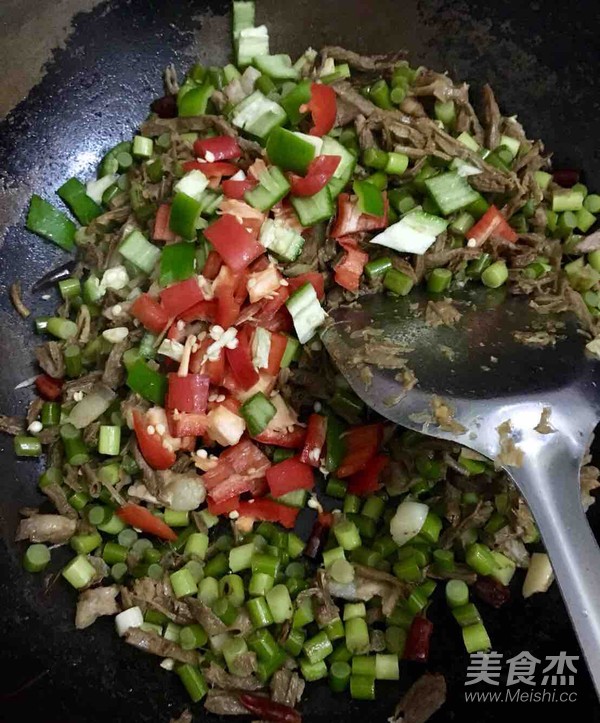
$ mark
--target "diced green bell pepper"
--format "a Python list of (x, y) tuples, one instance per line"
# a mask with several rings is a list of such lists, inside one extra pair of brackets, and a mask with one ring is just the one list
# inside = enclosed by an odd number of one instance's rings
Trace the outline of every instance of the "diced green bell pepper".
[(60, 247), (68, 251), (74, 249), (75, 241), (76, 226), (68, 217), (38, 195), (33, 195), (31, 201), (26, 223), (27, 229), (40, 236), (51, 241)]

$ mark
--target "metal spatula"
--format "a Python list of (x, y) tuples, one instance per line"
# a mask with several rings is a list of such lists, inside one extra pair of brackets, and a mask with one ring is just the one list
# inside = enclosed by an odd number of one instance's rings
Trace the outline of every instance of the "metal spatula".
[[(502, 291), (480, 288), (453, 294), (453, 305), (462, 315), (454, 326), (436, 325), (426, 320), (425, 308), (431, 299), (424, 291), (414, 290), (408, 297), (395, 298), (378, 293), (331, 312), (332, 323), (321, 335), (326, 348), (356, 393), (374, 410), (402, 426), (436, 437), (458, 442), (493, 460), (499, 455), (501, 435), (507, 448), (513, 445), (524, 453), (521, 466), (502, 465), (523, 494), (536, 520), (596, 688), (600, 695), (600, 551), (582, 508), (579, 480), (580, 465), (600, 416), (599, 365), (586, 350), (574, 314), (548, 315), (536, 312), (525, 297), (505, 296)], [(380, 366), (398, 367), (397, 357), (402, 357), (419, 381), (411, 391), (405, 390), (399, 369)], [(450, 408), (452, 420), (438, 423), (432, 410), (442, 404)], [(393, 350), (391, 357), (380, 349), (381, 344)], [(437, 307), (444, 314), (453, 311)]]

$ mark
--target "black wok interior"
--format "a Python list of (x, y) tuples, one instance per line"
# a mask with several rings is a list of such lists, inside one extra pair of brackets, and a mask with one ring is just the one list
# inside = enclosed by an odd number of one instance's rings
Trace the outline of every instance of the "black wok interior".
[[(33, 325), (14, 314), (5, 290), (17, 278), (27, 288), (50, 268), (66, 260), (61, 251), (23, 231), (24, 210), (33, 191), (59, 202), (52, 192), (71, 175), (89, 176), (103, 151), (129, 135), (147, 114), (150, 101), (161, 93), (161, 70), (171, 61), (182, 71), (198, 56), (201, 62), (219, 64), (227, 61), (230, 44), (226, 1), (115, 0), (77, 17), (65, 48), (57, 51), (43, 80), (0, 126), (1, 195), (15, 221), (0, 242), (0, 409), (9, 414), (23, 410), (30, 393), (26, 390), (14, 391), (15, 384), (32, 375)], [(598, 72), (600, 17), (594, 0), (575, 2), (486, 0), (329, 0), (325, 2), (258, 0), (258, 19), (268, 24), (275, 51), (299, 54), (307, 45), (338, 44), (357, 50), (375, 52), (409, 48), (414, 65), (421, 63), (471, 82), (473, 88), (490, 81), (503, 111), (517, 114), (531, 137), (542, 138), (554, 153), (556, 167), (583, 168), (585, 181), (596, 190), (600, 188), (599, 106), (600, 78)], [(179, 680), (159, 668), (159, 660), (124, 645), (115, 635), (112, 620), (104, 619), (85, 631), (74, 631), (74, 593), (59, 581), (45, 589), (42, 577), (29, 575), (21, 569), (21, 550), (13, 541), (19, 508), (41, 502), (36, 486), (39, 463), (13, 459), (11, 439), (0, 437), (0, 644), (3, 664), (0, 676), (0, 721), (121, 722), (167, 722), (188, 704)], [(600, 721), (600, 710), (582, 661), (575, 681), (576, 703), (464, 704), (464, 685), (467, 662), (458, 627), (438, 600), (430, 615), (436, 622), (429, 668), (446, 674), (450, 699), (431, 722), (523, 720), (556, 712), (581, 721)], [(495, 647), (507, 659), (526, 649), (539, 658), (562, 651), (580, 654), (556, 586), (526, 603), (520, 598), (521, 575), (516, 575), (514, 601), (500, 611), (479, 605)], [(377, 702), (361, 704), (331, 693), (325, 683), (313, 684), (302, 708), (307, 721), (386, 720), (400, 695), (422, 671), (416, 663), (404, 664), (401, 682), (380, 686)], [(36, 316), (54, 308), (56, 297), (44, 300), (39, 295), (26, 297)], [(65, 551), (53, 552), (53, 569), (58, 570)], [(600, 532), (600, 510), (592, 509), (591, 520)], [(211, 720), (200, 705), (193, 720)]]

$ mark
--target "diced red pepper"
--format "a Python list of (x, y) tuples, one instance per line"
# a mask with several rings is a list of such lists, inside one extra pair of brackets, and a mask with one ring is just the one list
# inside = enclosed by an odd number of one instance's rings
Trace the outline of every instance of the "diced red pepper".
[(254, 267), (265, 265), (263, 269), (254, 268), (248, 276), (247, 283), (247, 291), (251, 303), (256, 303), (263, 300), (268, 299), (280, 289), (282, 280), (286, 283), (278, 269), (273, 264), (269, 264), (266, 256), (262, 256), (253, 266)]
[(314, 474), (312, 468), (308, 465), (302, 462), (297, 458), (290, 458), (270, 467), (266, 472), (266, 478), (271, 494), (275, 497), (279, 497), (289, 492), (301, 489), (312, 489), (314, 486)]
[(300, 456), (300, 460), (305, 463), (314, 467), (319, 467), (321, 455), (326, 441), (327, 425), (327, 417), (317, 414), (312, 414), (309, 418), (304, 445)]
[(289, 529), (294, 527), (299, 512), (299, 508), (295, 508), (284, 505), (268, 499), (258, 499), (249, 501), (241, 501), (237, 509), (241, 517), (249, 517), (258, 520), (276, 522)]
[(262, 497), (268, 494), (269, 490), (267, 482), (265, 478), (261, 477), (249, 481), (248, 486), (249, 487), (248, 491), (252, 498)]
[(291, 431), (273, 431), (266, 429), (260, 434), (252, 438), (264, 444), (281, 447), (289, 449), (298, 449), (303, 446), (306, 435), (306, 430), (298, 425)]
[(290, 173), (291, 194), (295, 196), (311, 196), (319, 192), (326, 185), (333, 175), (339, 164), (341, 156), (322, 155), (315, 158), (310, 162), (306, 175), (303, 177)]
[(253, 262), (249, 268), (249, 271), (253, 273), (263, 271), (267, 269), (271, 264), (267, 256), (261, 256), (254, 262)]
[(301, 106), (300, 111), (308, 110), (312, 116), (313, 126), (309, 132), (311, 135), (322, 136), (330, 132), (335, 125), (335, 121), (337, 110), (335, 89), (328, 85), (313, 83), (311, 86), (311, 99), (305, 106)]
[(249, 440), (245, 439), (224, 451), (220, 456), (217, 466), (205, 473), (202, 479), (214, 502), (220, 502), (247, 492), (255, 493), (258, 489), (262, 489), (262, 485), (258, 488), (256, 481), (263, 478), (270, 465), (269, 459)]
[(139, 320), (146, 329), (155, 334), (160, 334), (169, 322), (169, 316), (163, 306), (147, 293), (141, 293), (135, 300), (130, 308), (131, 315)]
[(162, 437), (158, 433), (150, 434), (147, 429), (148, 426), (144, 417), (138, 410), (134, 410), (133, 415), (134, 429), (140, 451), (142, 455), (150, 467), (154, 469), (161, 470), (169, 469), (176, 462), (176, 455), (174, 451), (163, 446), (163, 442)]
[[(227, 369), (223, 381), (222, 386), (231, 393), (232, 397), (240, 404), (248, 398), (248, 390), (243, 389), (239, 384), (230, 369)], [(266, 395), (270, 394), (275, 385), (276, 381), (275, 377), (270, 377), (263, 369), (259, 373), (259, 381), (257, 386), (257, 390), (261, 390)]]
[(202, 413), (206, 411), (210, 381), (208, 376), (195, 373), (188, 374), (185, 376), (180, 376), (176, 373), (170, 373), (168, 376), (168, 393), (167, 400), (169, 409), (178, 410), (181, 412)]
[(430, 640), (433, 629), (433, 623), (429, 621), (425, 616), (417, 615), (413, 620), (409, 629), (404, 650), (403, 657), (406, 660), (420, 662), (424, 662), (428, 661)]
[(291, 316), (286, 307), (282, 307), (275, 315), (272, 319), (261, 323), (264, 328), (272, 333), (290, 333), (293, 329), (293, 321)]
[(268, 360), (267, 373), (272, 376), (276, 376), (280, 370), (281, 366), (281, 362), (288, 344), (288, 338), (285, 334), (274, 332), (276, 333), (271, 333), (271, 343), (269, 351), (269, 356)]
[(264, 322), (272, 320), (278, 311), (282, 308), (289, 297), (289, 286), (280, 286), (272, 298), (264, 302), (260, 312), (255, 317), (258, 324), (262, 326)]
[(213, 282), (213, 292), (217, 297), (222, 293), (227, 293), (233, 298), (238, 286), (244, 272), (234, 272), (227, 264), (222, 264), (216, 277)]
[(207, 138), (199, 139), (195, 141), (193, 146), (195, 155), (204, 159), (209, 152), (212, 156), (211, 162), (236, 159), (241, 156), (241, 150), (235, 137), (224, 135)]
[(237, 303), (241, 305), (247, 299), (248, 295), (247, 283), (249, 275), (247, 268), (237, 274), (237, 281), (234, 290), (234, 299)]
[(253, 261), (265, 252), (265, 248), (259, 242), (233, 215), (225, 214), (207, 228), (204, 232), (205, 237), (209, 240), (228, 266), (235, 272), (243, 270)]
[(509, 224), (495, 205), (491, 205), (485, 213), (471, 228), (467, 233), (469, 240), (473, 239), (479, 247), (492, 236), (501, 238), (510, 242), (515, 242), (519, 239), (518, 235)]
[(241, 405), (240, 401), (231, 396), (226, 396), (225, 400), (219, 403), (222, 406), (237, 414)]
[[(181, 343), (185, 341), (186, 336), (186, 332), (185, 327), (180, 329), (177, 322), (173, 322), (170, 326), (166, 334), (166, 338), (172, 341), (177, 341)], [(166, 359), (164, 363), (168, 363), (175, 360)]]
[(214, 280), (217, 276), (223, 264), (223, 261), (220, 255), (216, 251), (212, 250), (208, 255), (202, 273), (205, 278), (209, 280)]
[(366, 468), (350, 476), (348, 480), (348, 485), (347, 489), (348, 493), (361, 497), (376, 492), (380, 487), (379, 481), (381, 473), (389, 463), (389, 459), (387, 455), (378, 455), (371, 460)]
[(301, 723), (302, 718), (299, 712), (290, 706), (276, 702), (265, 696), (248, 693), (241, 693), (239, 699), (242, 704), (248, 711), (261, 720), (270, 721), (274, 723)]
[(200, 301), (179, 315), (180, 319), (187, 322), (198, 321), (205, 321), (214, 322), (217, 312), (218, 304), (216, 300), (203, 300), (205, 301)]
[(218, 503), (224, 500), (239, 496), (245, 493), (253, 492), (256, 487), (256, 476), (234, 474), (227, 479), (211, 489), (210, 495), (214, 502)]
[(260, 311), (263, 305), (259, 302), (254, 302), (256, 303), (251, 303), (245, 306), (236, 320), (235, 324), (238, 326), (244, 325), (248, 323), (254, 324), (256, 320), (256, 316)]
[(57, 399), (62, 395), (63, 384), (62, 380), (50, 376), (46, 374), (36, 376), (35, 385), (40, 396), (47, 400), (52, 401)]
[(194, 452), (196, 448), (196, 435), (192, 435), (188, 436), (182, 436), (180, 440), (180, 450), (185, 451)]
[(217, 386), (221, 386), (225, 375), (225, 356), (222, 349), (217, 359), (213, 360), (205, 359), (206, 350), (212, 343), (212, 339), (206, 337), (199, 345), (199, 349), (191, 355), (190, 362), (190, 370), (194, 373), (200, 373), (208, 376), (212, 385)]
[(368, 254), (359, 249), (357, 241), (349, 237), (338, 239), (338, 242), (346, 252), (341, 261), (334, 267), (335, 273), (335, 280), (337, 284), (350, 291), (357, 291), (359, 288), (361, 275), (369, 258)]
[(217, 502), (215, 502), (209, 495), (207, 498), (207, 508), (210, 513), (216, 516), (220, 516), (228, 514), (233, 511), (238, 509), (240, 502), (238, 497), (234, 497)]
[(311, 271), (297, 276), (288, 278), (288, 288), (290, 296), (295, 291), (306, 283), (311, 283), (315, 289), (317, 296), (320, 300), (324, 298), (325, 293), (324, 286), (324, 275), (318, 272)]
[(241, 389), (245, 390), (249, 389), (257, 383), (259, 379), (258, 373), (254, 367), (249, 342), (243, 335), (238, 334), (238, 344), (235, 349), (225, 349), (226, 358), (236, 382)]
[(348, 431), (344, 436), (344, 441), (346, 448), (346, 452), (344, 457), (336, 472), (337, 477), (342, 478), (348, 477), (364, 469), (375, 456), (380, 445), (383, 433), (383, 427), (380, 423), (371, 425), (356, 427)]
[(254, 179), (249, 178), (241, 180), (235, 180), (229, 179), (223, 181), (221, 186), (224, 194), (227, 198), (238, 200), (243, 200), (246, 192), (251, 190), (256, 187), (257, 183)]
[(214, 501), (218, 503), (249, 492), (251, 495), (262, 494), (266, 491), (266, 485), (263, 479), (254, 475), (233, 474), (210, 491), (210, 495)]
[(235, 296), (239, 282), (239, 275), (233, 273), (229, 266), (223, 265), (220, 270), (218, 275), (214, 282), (213, 287), (216, 296), (217, 310), (215, 321), (224, 328), (232, 326), (236, 321), (239, 315), (241, 307), (241, 303), (235, 300)]
[(263, 321), (259, 324), (256, 317), (251, 318), (248, 323), (254, 326), (260, 326), (271, 333), (282, 333), (289, 334), (293, 329), (293, 321), (286, 307), (279, 310), (271, 320)]
[(166, 203), (160, 205), (157, 212), (154, 224), (153, 233), (153, 240), (158, 241), (163, 241), (167, 243), (172, 243), (177, 240), (177, 236), (170, 228), (170, 221), (171, 205)]
[(160, 297), (161, 303), (170, 318), (176, 318), (182, 313), (204, 299), (202, 291), (198, 283), (196, 276), (193, 276), (184, 281), (178, 282), (164, 289), (161, 293)]
[(207, 409), (210, 411), (219, 407), (223, 407), (239, 415), (239, 407), (241, 406), (241, 402), (234, 398), (234, 397), (224, 394), (220, 397), (225, 396), (225, 399), (220, 399), (222, 400), (217, 402), (215, 398), (209, 398)]
[(208, 178), (234, 175), (239, 169), (234, 164), (223, 162), (209, 162), (187, 161), (182, 164), (183, 169), (186, 173), (195, 170), (199, 170)]
[[(167, 415), (169, 427), (169, 433), (174, 437), (194, 439), (199, 436), (203, 436), (206, 432), (208, 422), (207, 415), (202, 413), (193, 413), (168, 411)], [(191, 449), (195, 449), (195, 443)]]
[(219, 457), (217, 465), (205, 473), (202, 479), (208, 491), (233, 474), (245, 474), (262, 476), (271, 464), (268, 458), (250, 439), (242, 439), (239, 443), (223, 451)]
[(237, 334), (238, 340), (243, 340), (248, 346), (250, 348), (253, 332), (254, 330), (251, 324), (243, 324), (238, 326), (238, 330)]
[(222, 384), (225, 374), (225, 355), (223, 351), (221, 351), (218, 358), (214, 359), (206, 360), (204, 367), (201, 372), (208, 374), (212, 385), (219, 386)]
[(288, 196), (271, 208), (271, 212), (275, 220), (280, 221), (288, 227), (301, 233), (305, 231), (307, 227), (304, 227), (299, 220)]
[[(202, 478), (203, 483), (209, 493), (215, 488), (236, 474), (232, 466), (228, 461), (223, 459), (217, 462), (216, 466), (205, 472)], [(235, 449), (236, 445), (228, 449)]]
[(337, 216), (334, 224), (330, 231), (331, 237), (335, 239), (365, 231), (385, 228), (388, 224), (388, 214), (389, 204), (386, 193), (384, 191), (384, 206), (385, 210), (384, 215), (380, 217), (362, 213), (360, 211), (357, 198), (345, 193), (341, 193), (338, 197), (338, 207)]
[(117, 510), (117, 515), (125, 522), (131, 526), (142, 530), (142, 531), (168, 541), (173, 541), (177, 539), (177, 534), (162, 520), (154, 515), (146, 508), (136, 504), (126, 504)]
[(244, 201), (226, 198), (222, 200), (219, 206), (219, 211), (224, 215), (231, 215), (251, 234), (257, 237), (264, 221), (266, 217), (265, 213), (254, 208)]

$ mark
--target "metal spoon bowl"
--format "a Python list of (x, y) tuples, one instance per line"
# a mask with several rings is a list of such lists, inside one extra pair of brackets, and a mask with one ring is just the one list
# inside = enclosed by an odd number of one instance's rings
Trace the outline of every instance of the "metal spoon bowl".
[[(379, 294), (367, 296), (331, 312), (331, 324), (322, 332), (323, 343), (339, 368), (361, 399), (381, 415), (402, 426), (435, 437), (455, 441), (493, 460), (503, 467), (524, 496), (536, 520), (596, 688), (600, 692), (600, 551), (586, 518), (581, 502), (579, 471), (600, 414), (600, 392), (597, 385), (599, 364), (589, 354), (574, 314), (541, 314), (532, 307), (527, 297), (509, 296), (503, 291), (475, 287), (452, 294), (452, 305), (461, 315), (453, 325), (432, 325), (431, 316), (439, 299), (418, 288), (403, 298)], [(418, 380), (412, 390), (403, 386), (402, 359)], [(514, 459), (499, 454), (502, 442)], [(390, 349), (382, 365), (381, 344)], [(522, 455), (520, 466), (505, 463), (515, 461)]]

